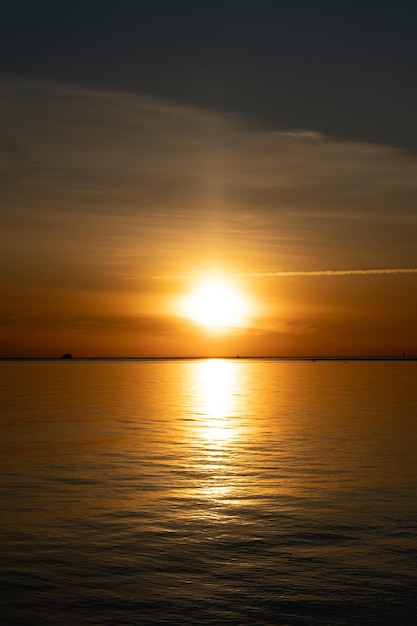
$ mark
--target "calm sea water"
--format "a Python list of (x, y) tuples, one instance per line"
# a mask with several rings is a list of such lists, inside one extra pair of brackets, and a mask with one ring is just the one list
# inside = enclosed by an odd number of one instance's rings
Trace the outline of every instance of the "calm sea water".
[(231, 625), (343, 625), (394, 624), (401, 626), (416, 624), (417, 550), (416, 530), (417, 510), (417, 362), (295, 362), (243, 360), (152, 361), (52, 361), (0, 362), (1, 419), (0, 423), (2, 532), (1, 565), (1, 624), (37, 625)]

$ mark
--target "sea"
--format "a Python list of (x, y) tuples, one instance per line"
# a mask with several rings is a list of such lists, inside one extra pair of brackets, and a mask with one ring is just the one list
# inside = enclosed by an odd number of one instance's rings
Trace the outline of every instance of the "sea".
[(2, 626), (233, 625), (416, 625), (417, 619), (417, 360), (223, 359), (72, 359), (64, 360), (0, 360), (0, 461), (1, 479), (0, 622)]

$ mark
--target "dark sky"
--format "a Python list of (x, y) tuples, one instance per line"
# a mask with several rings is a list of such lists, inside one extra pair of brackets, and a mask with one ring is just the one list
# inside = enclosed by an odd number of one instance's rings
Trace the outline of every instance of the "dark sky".
[(12, 76), (55, 79), (77, 85), (152, 94), (190, 105), (242, 114), (269, 128), (315, 130), (338, 138), (374, 142), (417, 150), (416, 116), (417, 6), (416, 0), (340, 1), (265, 1), (215, 2), (157, 1), (104, 1), (0, 0), (0, 74)]

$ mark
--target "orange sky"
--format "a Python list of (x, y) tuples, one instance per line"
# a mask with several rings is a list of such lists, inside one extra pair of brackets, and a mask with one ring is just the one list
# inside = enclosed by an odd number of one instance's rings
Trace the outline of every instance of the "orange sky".
[[(417, 165), (414, 154), (381, 145), (338, 140), (310, 131), (267, 131), (245, 118), (202, 110), (146, 96), (74, 88), (55, 83), (1, 79), (0, 86), (4, 139), (0, 146), (0, 162), (3, 183), (0, 192), (2, 227), (0, 234), (1, 292), (0, 357), (27, 356), (58, 356), (67, 351), (77, 356), (307, 355), (417, 354), (417, 274), (308, 275), (317, 270), (403, 269), (416, 267), (416, 235)], [(209, 276), (228, 277), (250, 307), (244, 325), (213, 330), (199, 325), (180, 313), (175, 303)], [(293, 271), (301, 275), (261, 275)]]

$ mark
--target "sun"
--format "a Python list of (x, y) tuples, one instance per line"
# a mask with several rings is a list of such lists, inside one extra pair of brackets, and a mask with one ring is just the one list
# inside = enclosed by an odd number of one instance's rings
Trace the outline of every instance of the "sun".
[(183, 299), (183, 314), (197, 324), (213, 329), (224, 329), (230, 327), (237, 327), (243, 325), (247, 314), (247, 303), (243, 297), (234, 286), (224, 279), (216, 278), (212, 278), (207, 280), (198, 286), (187, 296)]

